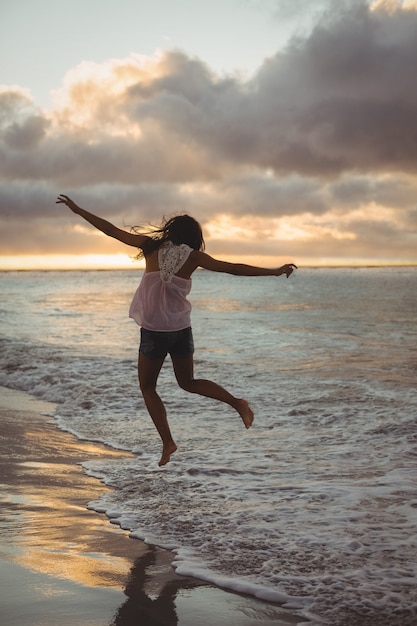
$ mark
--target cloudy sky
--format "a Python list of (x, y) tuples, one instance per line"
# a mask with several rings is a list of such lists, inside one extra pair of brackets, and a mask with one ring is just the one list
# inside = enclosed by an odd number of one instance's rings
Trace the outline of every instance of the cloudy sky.
[(123, 227), (160, 223), (161, 217), (187, 211), (202, 222), (210, 255), (271, 266), (292, 260), (302, 265), (417, 263), (417, 0), (209, 0), (0, 0), (0, 267), (130, 266), (132, 250), (97, 233), (55, 200), (59, 192), (68, 194), (83, 207)]

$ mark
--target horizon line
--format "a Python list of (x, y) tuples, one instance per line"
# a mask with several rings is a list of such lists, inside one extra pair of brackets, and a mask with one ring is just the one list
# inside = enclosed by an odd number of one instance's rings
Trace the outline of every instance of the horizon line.
[[(297, 269), (372, 269), (395, 268), (417, 268), (417, 262), (403, 263), (392, 263), (364, 263), (356, 264), (352, 263), (340, 264), (326, 264), (314, 265), (310, 263), (305, 265), (299, 264)], [(130, 271), (134, 268), (122, 267), (69, 267), (65, 268), (59, 267), (20, 268), (0, 267), (0, 273), (13, 272), (123, 272)], [(198, 267), (196, 271), (211, 271)], [(142, 266), (135, 269), (142, 270), (146, 268)]]

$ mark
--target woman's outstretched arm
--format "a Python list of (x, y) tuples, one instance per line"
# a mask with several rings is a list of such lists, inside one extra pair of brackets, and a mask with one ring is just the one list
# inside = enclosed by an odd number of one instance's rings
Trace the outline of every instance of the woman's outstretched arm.
[(231, 263), (215, 259), (203, 252), (195, 251), (193, 254), (193, 258), (197, 264), (198, 267), (201, 267), (211, 271), (219, 272), (242, 276), (279, 276), (285, 274), (287, 279), (297, 267), (296, 265), (292, 263), (286, 264), (278, 268), (264, 268), (245, 264)]
[(97, 229), (105, 234), (118, 240), (130, 246), (141, 248), (145, 241), (149, 239), (146, 235), (131, 233), (118, 228), (106, 220), (87, 211), (80, 207), (67, 196), (62, 194), (57, 198), (56, 203), (62, 203), (69, 207), (75, 214), (79, 215)]

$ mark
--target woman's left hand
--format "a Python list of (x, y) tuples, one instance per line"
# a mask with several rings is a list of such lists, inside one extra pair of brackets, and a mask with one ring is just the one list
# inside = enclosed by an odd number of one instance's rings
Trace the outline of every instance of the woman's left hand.
[(297, 266), (295, 264), (291, 263), (283, 265), (280, 269), (281, 270), (281, 274), (285, 274), (287, 278), (293, 273), (294, 269), (297, 269)]

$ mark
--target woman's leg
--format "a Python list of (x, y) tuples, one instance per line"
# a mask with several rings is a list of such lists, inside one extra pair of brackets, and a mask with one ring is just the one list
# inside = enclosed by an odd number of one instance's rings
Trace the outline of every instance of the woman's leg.
[(138, 368), (139, 382), (140, 387), (146, 406), (154, 424), (161, 438), (163, 445), (163, 449), (161, 458), (159, 462), (159, 466), (165, 465), (170, 459), (170, 455), (176, 451), (177, 447), (172, 437), (167, 418), (165, 407), (156, 390), (157, 381), (164, 359), (152, 359), (145, 356), (139, 352)]
[(254, 419), (253, 413), (246, 400), (236, 398), (218, 384), (206, 379), (194, 379), (194, 364), (193, 355), (188, 356), (172, 356), (173, 367), (178, 384), (183, 389), (189, 392), (212, 398), (225, 403), (231, 406), (238, 412), (242, 419), (246, 428), (250, 428)]

